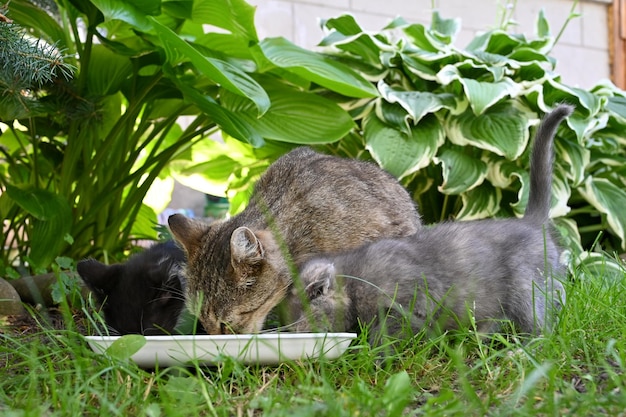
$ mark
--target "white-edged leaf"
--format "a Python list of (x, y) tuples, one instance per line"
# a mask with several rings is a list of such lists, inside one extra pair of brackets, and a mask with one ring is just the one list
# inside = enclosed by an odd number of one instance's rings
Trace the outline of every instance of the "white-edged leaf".
[(626, 269), (623, 264), (602, 253), (585, 251), (581, 253), (576, 262), (576, 267), (586, 275), (588, 279), (596, 280), (601, 279), (605, 282), (611, 284), (614, 282), (622, 282), (625, 274), (626, 274)]
[(566, 119), (567, 126), (576, 134), (578, 142), (582, 145), (588, 137), (599, 130), (603, 129), (607, 126), (609, 119), (609, 114), (603, 113), (597, 115), (591, 118), (582, 117), (576, 113), (574, 113)]
[(492, 217), (500, 211), (501, 189), (494, 187), (486, 182), (477, 187), (461, 194), (463, 206), (457, 216), (457, 220), (474, 220)]
[(554, 226), (559, 234), (562, 247), (565, 248), (564, 252), (561, 256), (561, 263), (568, 266), (568, 268), (572, 266), (572, 261), (579, 258), (580, 254), (583, 253), (583, 249), (581, 241), (581, 238), (576, 221), (570, 218), (561, 217), (559, 218), (555, 218), (552, 222)]
[(461, 18), (455, 18), (445, 19), (440, 16), (439, 12), (435, 10), (432, 15), (431, 24), (431, 31), (435, 33), (440, 36), (444, 37), (447, 43), (452, 43), (455, 37), (459, 32), (461, 28)]
[(438, 149), (444, 142), (444, 133), (439, 121), (434, 115), (422, 119), (419, 124), (412, 129), (410, 136), (385, 124), (373, 113), (369, 113), (364, 120), (364, 134), (366, 147), (376, 162), (384, 169), (398, 178), (402, 178), (416, 171), (429, 165), (433, 159)]
[[(571, 188), (564, 173), (559, 169), (555, 169), (552, 180), (551, 195), (551, 203), (549, 217), (561, 217), (566, 215), (571, 210), (568, 203), (571, 193)], [(510, 204), (517, 216), (522, 216), (526, 208), (530, 189), (530, 174), (525, 171), (517, 171), (511, 175), (519, 178), (521, 186), (518, 192), (518, 202)]]
[(571, 188), (567, 180), (566, 175), (561, 169), (555, 169), (554, 172), (552, 182), (552, 195), (550, 217), (561, 217), (567, 215), (571, 210), (568, 204), (569, 199), (571, 195)]
[(589, 164), (591, 152), (587, 149), (573, 141), (556, 138), (554, 143), (555, 147), (555, 151), (559, 165), (566, 171), (567, 177), (572, 181), (572, 185), (575, 187), (582, 183), (585, 177), (585, 171)]
[(528, 114), (507, 103), (495, 106), (477, 117), (472, 111), (467, 111), (458, 117), (450, 118), (446, 126), (448, 138), (455, 144), (462, 146), (470, 145), (493, 152), (510, 160), (515, 160), (522, 154), (526, 147), (529, 139), (528, 125), (532, 124)]
[(545, 12), (542, 7), (539, 12), (536, 24), (536, 31), (538, 36), (542, 38), (551, 36), (550, 27), (549, 22), (545, 15)]
[(487, 175), (486, 177), (494, 186), (502, 189), (507, 188), (511, 185), (516, 178), (521, 178), (521, 175), (526, 172), (516, 163), (508, 160), (507, 159), (492, 153), (490, 153), (483, 156), (483, 160), (487, 163), (488, 169)]
[(437, 94), (428, 92), (410, 91), (397, 91), (382, 80), (378, 84), (378, 89), (384, 99), (391, 103), (398, 103), (411, 117), (413, 124), (417, 124), (425, 115), (436, 112), (443, 108), (451, 109), (456, 107), (456, 101), (453, 95), (445, 93)]
[(442, 166), (443, 183), (438, 188), (441, 193), (448, 194), (460, 194), (476, 187), (484, 181), (487, 171), (487, 166), (483, 161), (465, 153), (461, 148), (454, 147), (442, 149), (440, 153), (434, 158), (434, 162)]
[(545, 103), (552, 106), (562, 102), (573, 104), (579, 103), (578, 110), (586, 109), (590, 117), (594, 117), (600, 110), (606, 100), (607, 99), (594, 94), (589, 91), (574, 87), (571, 87), (561, 83), (550, 77), (543, 86), (543, 96)]
[(472, 79), (464, 78), (459, 78), (460, 81), (468, 98), (471, 107), (476, 115), (481, 115), (488, 109), (506, 97), (515, 98), (520, 94), (521, 90), (520, 86), (509, 78), (503, 77), (500, 81), (492, 82), (477, 81)]
[(520, 187), (517, 194), (518, 196), (518, 201), (510, 204), (516, 216), (522, 217), (525, 210), (528, 202), (528, 198), (530, 182), (529, 173), (525, 171), (518, 171), (511, 173), (512, 177), (517, 177), (520, 182)]
[(612, 231), (621, 239), (623, 249), (626, 249), (626, 192), (623, 187), (619, 187), (607, 179), (601, 178), (588, 177), (585, 183), (585, 187), (578, 188), (587, 201), (600, 212), (606, 215), (607, 222)]

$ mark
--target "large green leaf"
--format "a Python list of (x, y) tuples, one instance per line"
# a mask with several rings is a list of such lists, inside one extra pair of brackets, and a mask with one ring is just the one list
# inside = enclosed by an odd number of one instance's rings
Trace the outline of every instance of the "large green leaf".
[(268, 38), (261, 41), (259, 45), (265, 57), (274, 65), (343, 95), (350, 97), (364, 98), (375, 97), (379, 94), (374, 86), (348, 67), (319, 54), (299, 47), (284, 38)]
[(97, 97), (117, 93), (124, 81), (131, 76), (133, 70), (131, 61), (128, 57), (115, 53), (101, 45), (94, 45), (91, 54), (90, 69), (87, 73), (87, 77), (88, 81), (87, 85), (89, 93)]
[(262, 135), (254, 128), (242, 118), (217, 103), (212, 97), (203, 95), (192, 87), (188, 86), (181, 82), (178, 82), (178, 86), (183, 93), (185, 98), (193, 103), (202, 111), (209, 115), (210, 118), (216, 122), (219, 127), (232, 136), (238, 139), (249, 143), (257, 147), (262, 146), (264, 142)]
[(141, 8), (130, 2), (123, 0), (90, 0), (103, 14), (107, 20), (121, 20), (131, 25), (144, 32), (149, 32), (153, 26), (147, 15)]
[(470, 145), (493, 152), (510, 160), (516, 160), (526, 148), (529, 138), (528, 126), (530, 122), (526, 113), (507, 103), (492, 107), (477, 117), (472, 111), (467, 111), (455, 118), (450, 118), (446, 126), (448, 136), (451, 142), (461, 146)]
[(56, 194), (51, 192), (33, 187), (17, 187), (7, 183), (6, 188), (7, 195), (17, 204), (28, 213), (37, 219), (46, 221), (54, 218), (60, 214), (63, 206), (67, 206), (67, 202)]
[(258, 118), (248, 102), (235, 95), (226, 93), (221, 94), (222, 104), (242, 121), (250, 125), (264, 138), (290, 143), (307, 144), (317, 144), (334, 142), (346, 135), (355, 125), (348, 113), (332, 101), (314, 94), (294, 89), (284, 84), (276, 83), (267, 87), (267, 91), (273, 104), (263, 117)]
[(579, 190), (590, 204), (594, 206), (598, 211), (606, 215), (606, 219), (609, 226), (612, 230), (621, 240), (623, 249), (626, 249), (626, 192), (623, 187), (620, 187), (607, 179), (601, 178), (588, 177), (585, 183), (585, 187)]
[(12, 200), (33, 217), (31, 223), (32, 227), (29, 234), (29, 258), (35, 268), (46, 268), (58, 254), (64, 244), (64, 239), (71, 229), (72, 221), (72, 212), (68, 202), (60, 196), (49, 191), (31, 187), (22, 188), (7, 184), (6, 193)]
[(370, 34), (364, 32), (358, 24), (353, 16), (349, 15), (341, 15), (341, 16), (323, 21), (322, 25), (331, 32), (319, 43), (319, 46), (332, 46), (358, 57), (371, 65), (380, 66), (380, 54), (382, 48), (388, 48), (388, 45)]
[(363, 126), (366, 148), (381, 167), (398, 178), (402, 178), (430, 164), (438, 149), (444, 142), (444, 132), (438, 119), (434, 116), (423, 118), (418, 125), (413, 128), (410, 137), (398, 130), (390, 127), (381, 121), (373, 112), (366, 116)]
[(234, 93), (248, 98), (254, 103), (257, 109), (257, 116), (262, 115), (269, 108), (270, 104), (269, 98), (264, 90), (254, 79), (238, 68), (228, 62), (204, 56), (195, 48), (170, 29), (160, 23), (156, 20), (151, 18), (151, 20), (155, 30), (162, 42), (168, 57), (168, 63), (175, 64), (180, 61), (190, 61), (196, 68), (210, 79), (226, 89)]
[(442, 150), (434, 159), (435, 163), (441, 164), (442, 168), (443, 182), (439, 189), (441, 193), (455, 195), (468, 191), (482, 184), (486, 176), (487, 170), (487, 166), (483, 161), (472, 156), (464, 152), (462, 148), (450, 147)]
[(207, 25), (213, 25), (227, 30), (236, 36), (244, 38), (250, 41), (257, 41), (258, 39), (255, 28), (254, 19), (255, 7), (247, 3), (243, 0), (221, 0), (199, 1), (197, 0), (193, 2), (193, 8), (192, 15), (193, 21)]
[[(147, 6), (141, 8), (134, 4), (118, 0), (95, 0), (94, 3), (109, 20), (121, 20), (132, 25), (141, 31), (149, 33), (156, 33), (165, 49), (168, 61), (172, 66), (182, 62), (191, 62), (197, 69), (211, 80), (230, 91), (246, 97), (254, 102), (258, 111), (258, 115), (262, 115), (270, 105), (269, 100), (262, 87), (253, 79), (243, 71), (231, 64), (214, 58), (206, 57), (179, 35), (153, 17), (145, 14), (144, 10)], [(236, 26), (236, 21), (231, 24)]]

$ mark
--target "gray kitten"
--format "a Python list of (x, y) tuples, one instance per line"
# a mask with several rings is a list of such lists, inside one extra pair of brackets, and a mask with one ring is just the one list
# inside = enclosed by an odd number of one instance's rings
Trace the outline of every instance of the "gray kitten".
[(416, 232), (422, 226), (415, 206), (408, 193), (395, 178), (372, 163), (320, 154), (309, 148), (302, 147), (289, 152), (271, 165), (256, 184), (249, 204), (243, 212), (225, 221), (208, 225), (179, 215), (171, 216), (168, 221), (173, 235), (185, 249), (188, 261), (185, 271), (187, 282), (187, 302), (209, 334), (247, 333), (260, 331), (268, 313), (289, 294), (288, 290), (292, 283), (292, 264), (298, 265), (318, 254), (355, 248), (378, 238), (407, 236)]
[(492, 332), (503, 319), (510, 319), (522, 333), (537, 334), (550, 324), (555, 307), (559, 307), (565, 296), (562, 284), (552, 277), (563, 272), (559, 262), (559, 250), (549, 227), (553, 151), (552, 144), (557, 127), (573, 110), (569, 105), (560, 105), (546, 117), (538, 129), (531, 157), (530, 190), (528, 205), (523, 218), (444, 223), (421, 230), (412, 236), (379, 240), (348, 252), (319, 257), (306, 262), (300, 270), (300, 278), (310, 303), (294, 326), (297, 331), (325, 330), (330, 331), (357, 331), (360, 323), (372, 323), (370, 340), (382, 334), (400, 335), (408, 323), (413, 334), (425, 328), (453, 329), (468, 324), (473, 317), (479, 331)]

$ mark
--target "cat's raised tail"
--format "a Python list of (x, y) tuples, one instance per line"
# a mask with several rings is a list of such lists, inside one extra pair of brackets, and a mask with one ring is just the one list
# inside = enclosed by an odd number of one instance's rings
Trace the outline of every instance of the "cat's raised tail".
[(552, 182), (554, 153), (553, 148), (553, 140), (557, 129), (561, 122), (573, 112), (574, 107), (567, 104), (560, 104), (551, 112), (545, 116), (537, 131), (531, 154), (530, 165), (530, 188), (528, 202), (523, 218), (537, 224), (543, 224), (548, 221), (551, 202), (551, 190)]

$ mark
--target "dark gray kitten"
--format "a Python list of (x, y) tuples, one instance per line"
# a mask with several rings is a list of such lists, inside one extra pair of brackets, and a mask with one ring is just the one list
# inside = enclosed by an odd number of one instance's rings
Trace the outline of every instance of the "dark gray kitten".
[(90, 290), (94, 293), (97, 302), (101, 305), (105, 321), (111, 334), (134, 334), (155, 335), (176, 333), (187, 314), (184, 304), (184, 280), (182, 269), (185, 263), (185, 253), (172, 241), (156, 244), (146, 250), (131, 256), (126, 263), (107, 265), (93, 259), (81, 260), (77, 265), (77, 271)]
[(538, 130), (531, 156), (530, 191), (528, 204), (523, 218), (444, 223), (421, 230), (412, 236), (379, 240), (348, 252), (314, 258), (305, 263), (300, 270), (300, 277), (310, 303), (294, 326), (297, 331), (325, 330), (330, 331), (357, 331), (360, 323), (372, 323), (370, 338), (383, 334), (400, 335), (408, 323), (413, 333), (435, 326), (442, 330), (453, 329), (468, 324), (473, 317), (479, 331), (494, 331), (497, 323), (505, 319), (511, 320), (522, 333), (537, 334), (550, 324), (554, 308), (564, 302), (565, 294), (562, 284), (554, 278), (563, 272), (559, 262), (559, 250), (550, 230), (549, 217), (553, 152), (552, 143), (557, 127), (573, 110), (571, 106), (561, 105), (546, 116)]

